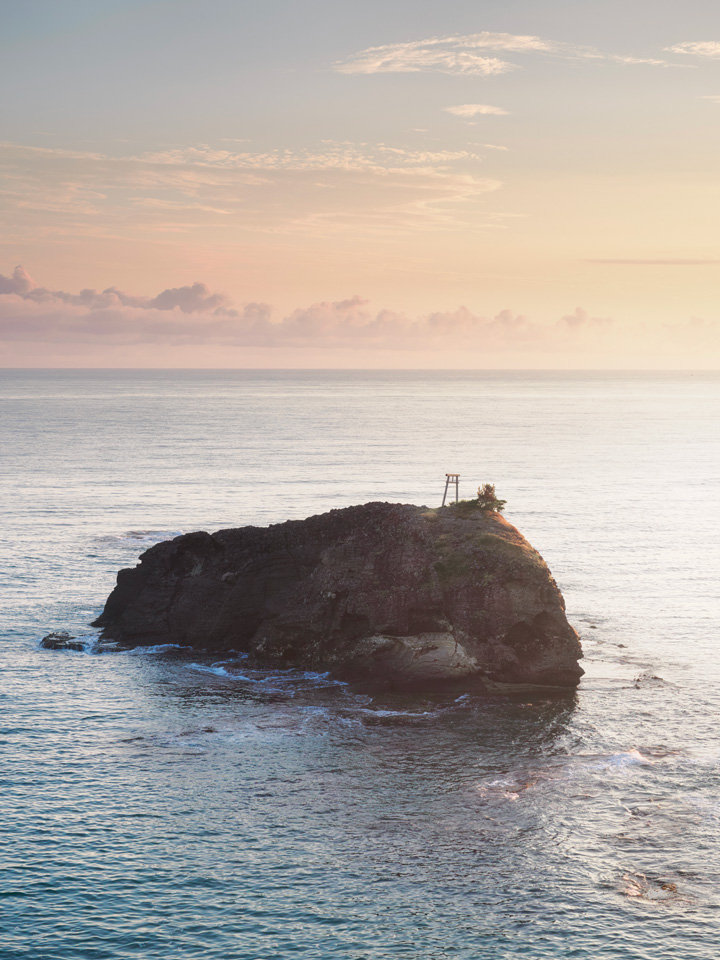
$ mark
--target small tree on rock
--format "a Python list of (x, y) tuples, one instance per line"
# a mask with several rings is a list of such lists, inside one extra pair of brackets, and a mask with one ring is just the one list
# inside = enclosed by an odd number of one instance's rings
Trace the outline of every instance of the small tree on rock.
[(481, 509), (491, 511), (502, 512), (505, 506), (507, 501), (499, 499), (496, 495), (495, 485), (487, 483), (478, 488), (478, 503)]

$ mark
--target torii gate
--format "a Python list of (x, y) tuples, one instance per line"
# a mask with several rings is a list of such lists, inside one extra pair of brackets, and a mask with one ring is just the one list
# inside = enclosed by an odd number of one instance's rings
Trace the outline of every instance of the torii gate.
[(455, 502), (459, 502), (459, 474), (451, 473), (446, 473), (446, 484), (442, 504), (442, 506), (445, 506), (448, 490), (451, 483), (455, 483), (455, 493), (456, 497)]

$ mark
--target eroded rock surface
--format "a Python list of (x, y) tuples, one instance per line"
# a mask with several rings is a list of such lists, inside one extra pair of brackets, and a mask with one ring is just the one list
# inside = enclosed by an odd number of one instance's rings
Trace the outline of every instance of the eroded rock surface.
[(186, 534), (148, 549), (135, 568), (120, 571), (116, 585), (95, 625), (103, 627), (103, 637), (130, 646), (176, 643), (210, 650), (248, 652), (253, 663), (329, 670), (341, 677), (430, 682), (478, 676), (499, 682), (575, 687), (583, 672), (577, 664), (582, 655), (579, 639), (565, 617), (564, 601), (544, 561), (515, 528), (500, 515), (461, 505), (432, 510), (411, 505), (371, 503), (264, 528), (252, 527)]
[(48, 633), (40, 642), (42, 648), (54, 650), (61, 650), (84, 651), (85, 645), (83, 642), (63, 631)]

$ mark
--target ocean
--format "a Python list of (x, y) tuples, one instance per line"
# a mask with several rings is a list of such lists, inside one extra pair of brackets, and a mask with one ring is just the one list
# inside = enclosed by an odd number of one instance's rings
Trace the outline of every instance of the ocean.
[[(286, 960), (485, 960), (565, 958), (715, 960), (720, 933), (720, 603), (720, 374), (284, 371), (1, 371), (0, 376), (0, 577), (0, 957), (39, 960)], [(577, 692), (374, 694), (315, 673), (243, 670), (184, 649), (94, 654), (92, 627), (119, 570), (153, 543), (193, 530), (270, 523), (373, 500), (439, 505), (447, 471), (460, 472), (460, 496), (471, 497), (481, 482), (495, 483), (508, 517), (544, 556), (565, 596), (569, 619), (582, 636), (586, 673)], [(87, 637), (86, 652), (47, 652), (37, 641), (52, 629)]]

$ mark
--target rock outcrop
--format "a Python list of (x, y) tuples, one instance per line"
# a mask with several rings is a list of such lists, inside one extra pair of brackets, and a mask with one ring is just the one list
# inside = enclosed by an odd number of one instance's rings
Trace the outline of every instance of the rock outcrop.
[(85, 645), (82, 641), (76, 640), (76, 638), (63, 631), (52, 632), (43, 637), (40, 642), (40, 646), (46, 649), (57, 650), (61, 650), (84, 651)]
[(136, 568), (122, 570), (101, 616), (94, 625), (103, 627), (103, 637), (130, 646), (176, 643), (212, 651), (248, 653), (253, 664), (328, 670), (340, 678), (430, 682), (473, 677), (499, 682), (575, 687), (583, 672), (577, 664), (582, 655), (579, 639), (565, 617), (564, 601), (544, 561), (515, 528), (500, 515), (463, 503), (439, 509), (376, 502), (263, 528), (253, 527), (187, 534), (147, 549)]

